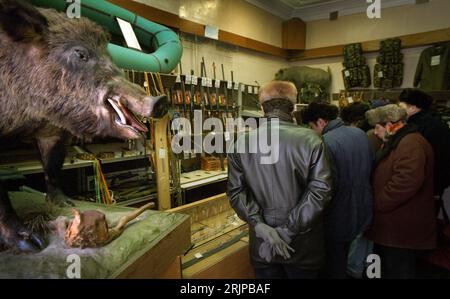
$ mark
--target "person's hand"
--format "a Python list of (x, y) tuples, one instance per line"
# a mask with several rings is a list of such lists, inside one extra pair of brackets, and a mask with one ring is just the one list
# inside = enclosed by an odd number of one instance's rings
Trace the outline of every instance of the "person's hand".
[(286, 230), (287, 229), (283, 229), (279, 227), (276, 227), (275, 229), (281, 238), (288, 244), (290, 244), (292, 240), (289, 236)]
[[(255, 227), (255, 232), (257, 237), (262, 239), (270, 245), (270, 250), (264, 247), (268, 246), (265, 244), (263, 249), (265, 257), (270, 253), (273, 258), (277, 254), (281, 256), (285, 259), (289, 259), (291, 256), (289, 251), (295, 252), (296, 251), (292, 248), (283, 240), (275, 229), (263, 223), (258, 223)], [(261, 247), (260, 250), (261, 253)]]
[(264, 242), (260, 245), (259, 250), (259, 254), (262, 259), (269, 263), (270, 263), (273, 258), (276, 254), (276, 253), (274, 249), (269, 243), (265, 242)]

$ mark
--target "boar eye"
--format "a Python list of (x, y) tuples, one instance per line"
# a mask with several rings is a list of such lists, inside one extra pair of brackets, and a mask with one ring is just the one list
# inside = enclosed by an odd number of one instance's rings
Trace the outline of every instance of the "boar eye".
[(77, 47), (73, 49), (73, 54), (72, 56), (77, 59), (75, 60), (86, 62), (89, 60), (89, 55), (87, 50), (79, 47)]

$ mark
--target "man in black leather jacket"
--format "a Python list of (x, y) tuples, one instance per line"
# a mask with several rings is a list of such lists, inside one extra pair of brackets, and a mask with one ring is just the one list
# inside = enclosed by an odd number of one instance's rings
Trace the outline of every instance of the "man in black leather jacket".
[[(297, 90), (291, 82), (273, 81), (262, 87), (259, 96), (267, 121), (260, 125), (257, 130), (253, 130), (237, 139), (234, 152), (228, 155), (228, 194), (232, 206), (240, 218), (249, 223), (251, 261), (257, 278), (315, 278), (324, 261), (323, 211), (331, 197), (331, 169), (320, 137), (310, 129), (302, 128), (293, 123), (292, 116), (293, 106), (297, 98)], [(277, 140), (276, 148), (277, 156), (273, 163), (261, 163), (265, 152), (258, 149), (252, 153), (242, 153), (235, 150), (251, 143), (252, 137), (263, 135), (272, 130), (277, 133), (278, 140), (272, 139), (272, 147)]]

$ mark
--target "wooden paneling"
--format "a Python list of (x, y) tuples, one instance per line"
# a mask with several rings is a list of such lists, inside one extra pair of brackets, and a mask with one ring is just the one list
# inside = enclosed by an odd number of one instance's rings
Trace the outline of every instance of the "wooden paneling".
[(180, 26), (179, 28), (181, 32), (192, 34), (199, 36), (204, 36), (205, 30), (205, 25), (203, 25), (184, 19), (180, 19)]
[[(407, 35), (398, 37), (402, 40), (402, 48), (407, 48), (425, 46), (443, 42), (450, 41), (450, 28), (426, 32)], [(291, 60), (294, 61), (306, 60), (330, 57), (335, 57), (342, 56), (344, 44), (334, 46), (312, 49), (308, 49), (304, 51), (295, 51), (291, 52)], [(380, 39), (376, 40), (362, 42), (363, 53), (379, 52), (379, 43), (384, 39)]]
[(175, 14), (168, 12), (140, 3), (134, 1), (126, 0), (109, 0), (107, 1), (124, 8), (147, 19), (160, 24), (174, 28), (180, 28), (180, 18)]
[(445, 29), (439, 30), (422, 33), (407, 35), (402, 37), (402, 47), (415, 47), (418, 45), (429, 45), (437, 43), (442, 42), (450, 41), (450, 27)]
[(248, 38), (226, 31), (220, 30), (219, 33), (219, 40), (228, 43), (239, 46), (245, 48), (272, 55), (285, 58), (288, 58), (288, 52), (284, 49), (267, 44)]
[(194, 279), (254, 279), (255, 277), (254, 271), (250, 262), (249, 247), (248, 243), (241, 241), (208, 258), (198, 263), (193, 266), (183, 270), (183, 278)]
[(178, 207), (170, 209), (166, 212), (178, 213), (182, 214), (189, 215), (192, 223), (200, 222), (208, 218), (213, 217), (226, 211), (231, 209), (231, 207), (227, 195), (224, 193), (215, 196)]
[(291, 50), (305, 50), (306, 34), (306, 25), (301, 19), (297, 18), (293, 18), (293, 19), (283, 22), (282, 27), (282, 44), (284, 49)]
[(181, 256), (177, 256), (174, 261), (166, 270), (162, 275), (157, 278), (159, 279), (181, 279), (182, 277), (182, 273)]
[(292, 61), (303, 60), (322, 58), (342, 56), (343, 50), (343, 45), (340, 45), (336, 46), (327, 47), (312, 49), (308, 49), (300, 52), (292, 51), (291, 58)]

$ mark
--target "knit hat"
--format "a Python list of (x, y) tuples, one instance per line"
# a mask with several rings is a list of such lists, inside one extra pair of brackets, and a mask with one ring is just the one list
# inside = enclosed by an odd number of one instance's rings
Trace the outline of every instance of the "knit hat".
[(397, 122), (401, 120), (406, 122), (407, 116), (406, 110), (394, 104), (390, 104), (388, 105), (369, 110), (365, 114), (368, 121), (371, 126), (375, 126), (377, 124), (384, 124), (388, 122), (392, 122), (393, 123)]
[(259, 95), (259, 100), (261, 104), (268, 101), (275, 99), (284, 99), (290, 101), (295, 104), (297, 103), (297, 96), (298, 92), (294, 84), (290, 82), (284, 81), (271, 81), (260, 88)]
[(320, 118), (329, 121), (336, 119), (338, 115), (339, 110), (337, 106), (328, 103), (322, 102), (312, 102), (305, 108), (301, 110), (301, 115), (302, 123), (316, 122)]
[(342, 108), (341, 113), (340, 115), (343, 121), (347, 123), (351, 123), (363, 120), (365, 119), (365, 114), (369, 109), (370, 111), (370, 106), (364, 103), (358, 102), (354, 102)]
[(413, 105), (421, 109), (428, 110), (432, 104), (433, 100), (431, 96), (425, 92), (419, 89), (410, 89), (412, 88), (403, 90), (399, 97), (399, 101), (402, 102), (412, 105)]

